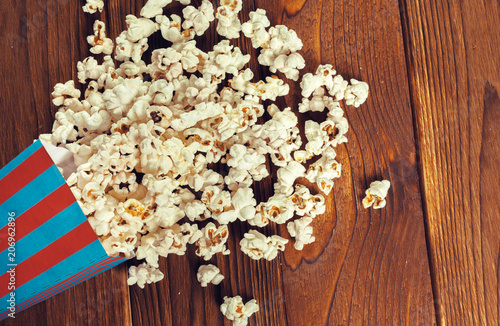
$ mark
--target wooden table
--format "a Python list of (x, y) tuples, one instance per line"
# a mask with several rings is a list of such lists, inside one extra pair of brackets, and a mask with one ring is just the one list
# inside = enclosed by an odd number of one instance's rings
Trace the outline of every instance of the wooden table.
[[(498, 205), (500, 186), (500, 2), (492, 0), (429, 0), (315, 1), (295, 0), (267, 1), (245, 1), (242, 15), (246, 20), (250, 11), (259, 8), (266, 9), (272, 24), (284, 24), (295, 30), (304, 42), (305, 72), (312, 72), (320, 63), (332, 63), (343, 76), (367, 81), (370, 86), (370, 98), (360, 109), (346, 108), (346, 115), (350, 123), (349, 142), (338, 149), (338, 159), (343, 165), (343, 172), (327, 202), (327, 213), (314, 222), (317, 241), (300, 252), (289, 246), (283, 255), (271, 262), (255, 262), (240, 253), (236, 242), (248, 228), (240, 225), (230, 227), (233, 235), (228, 245), (233, 255), (213, 259), (227, 277), (221, 286), (202, 289), (196, 280), (196, 270), (201, 261), (190, 251), (188, 257), (171, 255), (160, 263), (165, 280), (143, 289), (127, 286), (127, 265), (122, 265), (18, 314), (0, 325), (229, 325), (218, 310), (223, 296), (241, 294), (245, 299), (256, 298), (262, 310), (250, 319), (250, 325), (376, 325), (431, 324), (454, 325), (499, 324), (500, 209)], [(91, 33), (94, 18), (104, 20), (113, 38), (125, 28), (125, 14), (139, 12), (144, 0), (107, 0), (104, 13), (92, 15), (82, 13), (83, 1), (58, 0), (34, 1), (3, 0), (1, 5), (0, 108), (0, 166), (5, 165), (42, 133), (50, 132), (56, 108), (51, 104), (50, 93), (54, 84), (76, 78), (76, 62), (89, 55), (85, 37)], [(372, 180), (386, 178), (392, 182), (387, 208), (380, 210), (364, 210), (360, 204), (364, 191)], [(282, 105), (296, 106), (300, 99), (298, 85), (294, 85)], [(269, 182), (262, 182), (258, 189), (260, 198), (268, 195)], [(265, 232), (286, 234), (285, 227), (269, 226)], [(252, 51), (248, 42), (238, 41), (243, 50)], [(216, 35), (212, 31), (204, 41), (212, 43)]]

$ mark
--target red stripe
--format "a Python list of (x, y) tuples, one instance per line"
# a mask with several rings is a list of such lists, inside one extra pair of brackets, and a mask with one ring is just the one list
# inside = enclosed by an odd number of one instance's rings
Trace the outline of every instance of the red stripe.
[[(15, 219), (16, 227), (15, 239), (18, 241), (56, 215), (61, 212), (75, 202), (75, 198), (67, 185), (63, 184), (57, 189), (24, 213), (20, 215)], [(8, 248), (8, 225), (0, 229), (0, 252), (1, 252)]]
[[(19, 287), (35, 277), (41, 274), (47, 270), (86, 246), (97, 239), (95, 234), (87, 220), (83, 223), (35, 254), (19, 264), (16, 268), (16, 280), (15, 278), (16, 287)], [(0, 298), (9, 293), (8, 286), (10, 274), (6, 273), (0, 276)]]
[(43, 146), (36, 151), (3, 178), (0, 181), (0, 205), (28, 184), (44, 171), (54, 164), (52, 160), (46, 151)]

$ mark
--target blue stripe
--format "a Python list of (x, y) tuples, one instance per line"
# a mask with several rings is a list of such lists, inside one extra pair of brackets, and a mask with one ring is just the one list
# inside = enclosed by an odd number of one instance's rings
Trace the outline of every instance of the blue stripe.
[[(65, 290), (70, 288), (88, 279), (106, 271), (106, 270), (110, 269), (115, 266), (120, 264), (128, 259), (124, 258), (119, 260), (93, 268), (81, 275), (77, 278), (62, 284), (48, 293), (41, 297), (43, 301), (51, 296), (61, 292), (60, 289), (66, 287), (67, 287)], [(96, 269), (100, 269), (105, 268), (98, 273), (90, 277), (89, 274), (94, 273)], [(38, 300), (41, 298), (37, 298), (37, 302)]]
[[(76, 279), (70, 282), (66, 282), (60, 285), (48, 293), (41, 297), (36, 299), (36, 301), (41, 302), (47, 299), (52, 296), (57, 294), (61, 292), (60, 289), (69, 285), (68, 289), (88, 279), (88, 274), (93, 273), (97, 269), (106, 267), (96, 275), (97, 275), (122, 263), (129, 259), (123, 258), (104, 265), (98, 267), (94, 267), (83, 275)], [(25, 309), (33, 305), (31, 298), (21, 303), (16, 302), (16, 313)], [(7, 317), (7, 315), (4, 315), (4, 316), (0, 317), (0, 321)], [(5, 311), (0, 312), (0, 315), (4, 314), (8, 310), (3, 310)]]
[(51, 193), (63, 184), (65, 181), (56, 166), (54, 164), (42, 173), (30, 183), (4, 202), (0, 207), (0, 217), (6, 217), (4, 218), (0, 218), (0, 228), (3, 228), (8, 222), (7, 216), (9, 212), (15, 212), (17, 217), (19, 216)]
[(0, 170), (0, 180), (4, 177), (25, 160), (40, 148), (42, 147), (42, 144), (40, 140), (36, 140), (36, 141), (11, 161)]
[[(15, 290), (16, 302), (22, 302), (42, 292), (60, 282), (108, 257), (99, 240), (96, 240), (91, 243), (77, 252), (24, 284)], [(10, 293), (0, 299), (0, 306), (3, 302), (5, 304), (10, 295)]]
[[(16, 241), (15, 262), (13, 263), (19, 264), (61, 237), (81, 224), (86, 221), (86, 217), (81, 210), (77, 202), (74, 203), (28, 234), (24, 237)], [(9, 262), (8, 249), (7, 249), (0, 253), (0, 262)], [(0, 265), (0, 275), (9, 270), (9, 267)]]

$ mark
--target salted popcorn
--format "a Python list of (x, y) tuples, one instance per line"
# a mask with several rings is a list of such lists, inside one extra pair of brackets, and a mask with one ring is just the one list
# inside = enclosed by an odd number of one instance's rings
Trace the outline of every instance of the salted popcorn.
[(86, 3), (82, 8), (84, 12), (92, 14), (96, 13), (97, 11), (102, 12), (104, 5), (104, 1), (102, 0), (86, 0)]
[(209, 264), (208, 265), (204, 265), (200, 266), (198, 270), (197, 277), (198, 281), (200, 282), (202, 287), (206, 287), (209, 283), (216, 285), (220, 284), (224, 278), (224, 277), (220, 272), (219, 267), (218, 269), (215, 265)]
[(105, 25), (102, 21), (96, 20), (93, 25), (94, 35), (87, 36), (87, 42), (91, 45), (90, 52), (94, 54), (99, 54), (103, 53), (108, 55), (112, 53), (114, 45), (112, 40), (106, 37), (106, 32)]
[(276, 235), (270, 236), (272, 237), (267, 237), (261, 233), (255, 230), (250, 230), (249, 232), (244, 234), (244, 238), (240, 241), (240, 245), (242, 252), (246, 254), (251, 258), (255, 260), (258, 260), (263, 258), (269, 261), (277, 257), (278, 251), (283, 251), (288, 240)]
[[(332, 191), (335, 179), (341, 177), (341, 163), (336, 160), (336, 149), (346, 141), (349, 127), (341, 102), (357, 107), (366, 101), (369, 91), (368, 85), (355, 79), (345, 80), (328, 64), (319, 65), (315, 72), (303, 74), (300, 84), (302, 100), (287, 107), (280, 105), (290, 90), (290, 80), (298, 81), (306, 62), (300, 53), (303, 44), (296, 32), (282, 25), (272, 26), (263, 9), (257, 9), (249, 14), (250, 20), (241, 24), (239, 14), (242, 9), (242, 0), (221, 0), (217, 9), (207, 0), (191, 5), (189, 0), (178, 0), (183, 6), (181, 15), (170, 14), (167, 7), (173, 0), (148, 0), (138, 16), (126, 15), (126, 29), (114, 40), (107, 38), (104, 22), (94, 21), (93, 34), (87, 37), (91, 54), (104, 54), (103, 59), (89, 56), (76, 64), (79, 87), (72, 81), (55, 85), (52, 97), (57, 108), (52, 133), (39, 136), (44, 141), (66, 149), (73, 155), (76, 171), (63, 170), (67, 183), (108, 255), (139, 259), (142, 263), (129, 269), (128, 284), (141, 286), (161, 280), (160, 260), (173, 254), (185, 255), (189, 246), (195, 246), (195, 254), (207, 261), (218, 255), (230, 255), (228, 247), (230, 224), (237, 221), (257, 228), (272, 224), (285, 225), (297, 251), (314, 241), (312, 221), (325, 212), (325, 197)], [(268, 236), (251, 229), (239, 240), (240, 250), (254, 260), (276, 258), (289, 240), (277, 235)], [(240, 297), (225, 298), (220, 310), (235, 325), (246, 325), (249, 316), (259, 309), (254, 299), (244, 305)], [(240, 30), (258, 52), (257, 62), (268, 67), (273, 75), (257, 80), (249, 66), (250, 56), (228, 39), (240, 37)], [(363, 202), (364, 206), (384, 207), (389, 181), (373, 182)], [(224, 277), (215, 265), (202, 265), (196, 275), (202, 286), (220, 283)], [(208, 50), (199, 49), (197, 40), (207, 32), (216, 18), (215, 29), (222, 38)], [(258, 203), (254, 184), (270, 176), (274, 183), (264, 201)], [(87, 13), (102, 10), (104, 1), (88, 0), (84, 8)], [(325, 112), (322, 122), (299, 116), (308, 112)], [(148, 50), (156, 32), (166, 41), (161, 47)], [(306, 180), (316, 185), (320, 193), (314, 193), (302, 183)]]
[(221, 311), (225, 317), (233, 322), (233, 326), (244, 326), (248, 324), (248, 319), (251, 315), (259, 310), (259, 307), (255, 299), (253, 299), (244, 304), (240, 296), (230, 297), (224, 297), (224, 303), (220, 306)]
[(366, 190), (366, 196), (362, 202), (364, 208), (368, 208), (372, 206), (374, 209), (378, 209), (382, 208), (386, 206), (386, 197), (391, 184), (388, 180), (383, 180), (381, 181), (375, 181), (371, 183), (369, 189)]

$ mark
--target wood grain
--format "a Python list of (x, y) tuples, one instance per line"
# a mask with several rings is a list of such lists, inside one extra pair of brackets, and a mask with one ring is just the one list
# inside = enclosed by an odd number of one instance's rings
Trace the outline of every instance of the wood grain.
[[(338, 148), (338, 160), (343, 164), (343, 175), (327, 200), (327, 212), (313, 222), (317, 242), (298, 253), (290, 244), (284, 254), (270, 262), (255, 262), (240, 252), (238, 242), (249, 226), (237, 223), (230, 227), (231, 236), (228, 246), (232, 254), (211, 259), (226, 277), (221, 286), (201, 288), (196, 279), (196, 270), (202, 262), (190, 249), (186, 257), (171, 256), (160, 262), (166, 279), (143, 289), (126, 287), (126, 265), (121, 266), (20, 313), (16, 319), (0, 323), (8, 325), (231, 325), (218, 311), (224, 295), (240, 295), (246, 300), (256, 297), (261, 310), (250, 319), (250, 325), (339, 325), (412, 324), (431, 325), (436, 323), (424, 227), (423, 209), (418, 176), (416, 151), (399, 4), (393, 0), (359, 1), (310, 0), (272, 1), (257, 0), (244, 2), (242, 17), (246, 21), (249, 12), (258, 8), (266, 9), (272, 24), (284, 24), (294, 29), (304, 42), (305, 72), (313, 72), (320, 63), (332, 63), (343, 76), (367, 81), (371, 86), (369, 101), (359, 109), (347, 108), (346, 112), (351, 128), (348, 134), (349, 142)], [(91, 16), (82, 12), (79, 3), (67, 0), (51, 0), (45, 5), (58, 13), (38, 14), (45, 11), (34, 1), (18, 2), (8, 0), (0, 5), (1, 19), (6, 28), (0, 29), (0, 43), (3, 49), (9, 49), (0, 60), (1, 85), (5, 95), (0, 97), (2, 151), (0, 165), (4, 165), (41, 133), (50, 131), (55, 109), (49, 101), (53, 85), (76, 77), (76, 62), (89, 55), (85, 37), (91, 33), (94, 18), (105, 21), (111, 36), (116, 37), (125, 26), (125, 14), (138, 14), (145, 0), (108, 0), (103, 13)], [(361, 205), (364, 191), (373, 180), (387, 178), (392, 184), (387, 207), (382, 210), (364, 210)], [(261, 79), (268, 71), (258, 66), (254, 50), (246, 39), (233, 42), (254, 57), (249, 66)], [(299, 85), (293, 84), (289, 95), (279, 103), (281, 107), (295, 107), (301, 99)], [(268, 179), (256, 184), (257, 199), (264, 200), (271, 195), (272, 181)], [(213, 29), (205, 37), (197, 40), (205, 51), (219, 39)], [(263, 233), (289, 236), (285, 227), (268, 226)], [(300, 119), (325, 119), (323, 114), (310, 114)], [(160, 37), (152, 37), (151, 44), (156, 47), (163, 43)], [(174, 3), (172, 11), (179, 12), (180, 6)]]
[(441, 325), (498, 325), (500, 321), (500, 285), (499, 281), (500, 241), (498, 230), (500, 223), (500, 207), (498, 203), (500, 184), (500, 146), (497, 140), (500, 134), (497, 127), (500, 122), (500, 103), (498, 95), (500, 88), (500, 4), (496, 1), (425, 1), (402, 1), (403, 19), (409, 76), (420, 157), (420, 165), (423, 178), (423, 192), (426, 205), (427, 227), (431, 252), (435, 299)]

